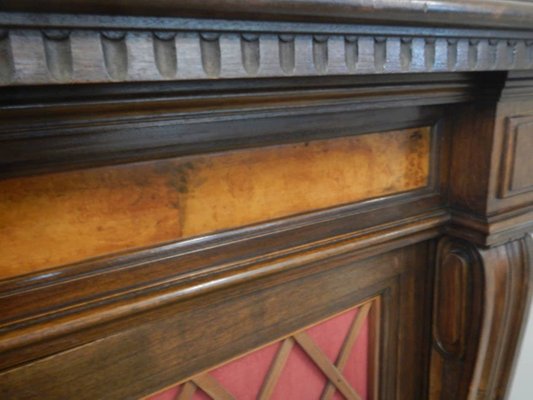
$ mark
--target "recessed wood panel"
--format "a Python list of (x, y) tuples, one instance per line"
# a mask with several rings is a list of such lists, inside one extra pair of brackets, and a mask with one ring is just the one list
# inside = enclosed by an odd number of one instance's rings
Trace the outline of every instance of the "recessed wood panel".
[(242, 226), (296, 214), (425, 187), (428, 183), (430, 167), (430, 128), (420, 128), (309, 142), (170, 159), (5, 180), (0, 185), (0, 277), (7, 277), (83, 260), (87, 258)]
[(509, 118), (508, 122), (502, 168), (502, 178), (500, 191), (501, 197), (506, 197), (514, 195), (533, 191), (533, 117), (517, 117)]

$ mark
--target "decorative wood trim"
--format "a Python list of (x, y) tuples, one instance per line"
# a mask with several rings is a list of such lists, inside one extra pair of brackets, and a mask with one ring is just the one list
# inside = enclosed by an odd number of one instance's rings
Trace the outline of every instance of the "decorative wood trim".
[(178, 397), (177, 400), (188, 400), (192, 399), (192, 397), (197, 388), (197, 386), (191, 381), (189, 381), (185, 383), (183, 388)]
[(385, 24), (404, 24), (467, 27), (472, 26), (488, 28), (530, 29), (533, 22), (533, 6), (525, 1), (485, 0), (481, 2), (473, 0), (467, 0), (460, 3), (452, 0), (436, 0), (429, 2), (420, 0), (376, 2), (372, 0), (338, 0), (334, 2), (326, 2), (318, 0), (308, 0), (304, 2), (296, 2), (292, 0), (263, 0), (251, 2), (239, 0), (207, 0), (200, 2), (193, 0), (182, 0), (178, 2), (170, 0), (157, 0), (148, 5), (142, 0), (131, 0), (126, 3), (116, 0), (72, 0), (66, 3), (60, 0), (42, 0), (37, 4), (30, 0), (4, 0), (0, 10), (5, 11), (24, 11), (54, 13), (108, 14), (155, 16), (178, 16), (244, 18), (275, 20), (318, 20), (332, 22), (340, 21)]
[[(354, 344), (359, 334), (363, 324), (368, 315), (372, 305), (370, 302), (363, 305), (353, 322), (346, 337), (335, 363), (335, 367), (342, 373), (343, 370), (347, 363)], [(335, 392), (335, 388), (331, 381), (326, 384), (326, 386), (322, 394), (321, 400), (330, 400)], [(372, 358), (374, 349), (373, 347), (369, 347), (371, 356)], [(369, 374), (373, 373), (372, 369)]]
[(437, 257), (437, 264), (434, 309), (433, 334), (435, 343), (441, 353), (446, 357), (461, 358), (465, 350), (467, 331), (467, 316), (471, 312), (468, 302), (468, 289), (471, 284), (471, 277), (469, 271), (470, 259), (463, 249), (445, 249), (440, 248)]
[[(33, 348), (31, 357), (48, 355), (54, 352), (81, 345), (94, 337), (82, 335), (79, 339), (74, 339), (77, 333), (90, 330), (101, 324), (123, 319), (166, 305), (173, 304), (247, 282), (248, 284), (272, 275), (297, 269), (304, 264), (339, 256), (348, 252), (366, 257), (377, 252), (434, 237), (439, 234), (448, 217), (445, 211), (432, 209), (435, 199), (423, 199), (406, 201), (404, 206), (393, 200), (383, 207), (370, 208), (366, 217), (360, 206), (340, 208), (307, 216), (290, 218), (277, 222), (192, 240), (119, 257), (109, 258), (2, 281), (0, 285), (0, 307), (6, 311), (0, 321), (0, 350), (6, 355), (0, 359), (0, 369), (12, 367), (28, 360), (29, 353), (20, 349)], [(430, 207), (426, 213), (420, 214), (418, 207)], [(407, 219), (408, 209), (414, 214)]]
[(214, 400), (235, 400), (233, 396), (229, 393), (213, 378), (208, 374), (203, 374), (195, 376), (190, 380), (194, 383)]
[(258, 396), (258, 400), (269, 400), (271, 397), (283, 369), (293, 347), (295, 342), (292, 337), (287, 337), (282, 343), (276, 355), (274, 360), (271, 365), (261, 388), (260, 392)]
[[(527, 156), (519, 158), (520, 147), (533, 150), (533, 116), (517, 116), (506, 118), (506, 129), (502, 152), (500, 184), (499, 191), (499, 197), (504, 198), (533, 191), (533, 176), (530, 182), (517, 182), (517, 178), (516, 174), (523, 170), (530, 174), (533, 167), (533, 162), (531, 159), (531, 153), (526, 151)], [(527, 132), (520, 131), (524, 128), (529, 128)]]
[(497, 246), (509, 241), (515, 240), (524, 236), (524, 234), (533, 230), (533, 206), (528, 205), (518, 209), (500, 213), (490, 217), (482, 217), (464, 212), (460, 211), (452, 210), (451, 215), (451, 224), (447, 226), (446, 230), (452, 236), (464, 239), (481, 246)]
[[(349, 400), (360, 400), (361, 397), (353, 386), (343, 375), (343, 370), (353, 350), (354, 345), (363, 325), (367, 320), (369, 329), (374, 326), (379, 327), (381, 320), (368, 320), (369, 311), (375, 303), (379, 302), (379, 296), (355, 307), (358, 311), (351, 323), (337, 358), (337, 361), (334, 366), (320, 348), (305, 331), (311, 327), (305, 328), (293, 333), (283, 340), (264, 378), (263, 384), (257, 396), (258, 400), (270, 400), (272, 395), (291, 352), (295, 344), (299, 345), (313, 363), (321, 370), (328, 380), (326, 387), (320, 399), (326, 400), (330, 399), (337, 389)], [(186, 392), (190, 398), (197, 386), (214, 400), (234, 397), (209, 372), (194, 376), (182, 383), (182, 389), (180, 393)], [(317, 322), (311, 326), (316, 326), (336, 316), (330, 316), (323, 321)], [(370, 373), (380, 374), (376, 371), (368, 371), (370, 381), (374, 381), (378, 376), (370, 378)], [(369, 348), (369, 357), (373, 357), (376, 348)], [(375, 346), (379, 344), (374, 341)], [(228, 361), (229, 365), (233, 361)]]
[(369, 400), (378, 400), (381, 394), (380, 387), (381, 383), (379, 377), (380, 370), (386, 369), (380, 365), (380, 359), (382, 346), (382, 323), (383, 303), (382, 298), (378, 297), (374, 301), (373, 305), (369, 311), (368, 317), (370, 322), (368, 335), (369, 339), (368, 347), (373, 350), (369, 355), (369, 369), (368, 391), (367, 395)]
[[(448, 118), (443, 118), (443, 136), (451, 138), (450, 150), (449, 173), (446, 186), (451, 208), (452, 222), (447, 229), (451, 235), (463, 238), (481, 246), (497, 246), (509, 241), (518, 239), (533, 229), (533, 193), (524, 193), (502, 198), (499, 194), (502, 178), (502, 159), (505, 135), (505, 121), (508, 117), (529, 115), (532, 103), (524, 101), (523, 97), (530, 89), (526, 84), (518, 90), (517, 79), (530, 83), (530, 74), (522, 73), (512, 77), (509, 81), (510, 85), (503, 90), (503, 98), (498, 102), (475, 102), (454, 108), (455, 113)], [(529, 170), (523, 160), (520, 164), (524, 171)]]
[(295, 340), (302, 348), (305, 352), (314, 362), (335, 386), (345, 397), (348, 400), (361, 400), (361, 398), (349, 384), (344, 377), (321, 350), (316, 345), (305, 332), (300, 332), (294, 335)]
[[(102, 320), (88, 329), (64, 337), (73, 348), (55, 349), (54, 353), (0, 372), (0, 388), (5, 396), (24, 399), (33, 397), (33, 390), (28, 382), (38, 385), (41, 397), (71, 398), (75, 393), (78, 399), (143, 397), (199, 374), (238, 356), (283, 338), (292, 333), (377, 296), (382, 296), (385, 313), (381, 319), (380, 362), (387, 361), (379, 372), (380, 391), (391, 394), (398, 390), (413, 399), (422, 395), (424, 377), (423, 370), (409, 371), (400, 366), (425, 364), (429, 317), (415, 299), (429, 291), (427, 262), (429, 255), (429, 246), (410, 236), (408, 245), (403, 241), (401, 249), (386, 251), (382, 248), (376, 250), (380, 255), (366, 253), (364, 261), (351, 252), (334, 255), (326, 248), (318, 250), (328, 258), (320, 260), (304, 259), (298, 268), (281, 270), (273, 274), (222, 289), (201, 294), (197, 297), (183, 298), (109, 322)], [(3, 356), (31, 352), (35, 358), (35, 347), (24, 347), (16, 350), (3, 352)], [(217, 327), (206, 335), (203, 329), (207, 323)], [(54, 345), (43, 336), (44, 344), (49, 348)], [(269, 313), (264, 312), (265, 303), (269, 305)], [(66, 383), (76, 378), (75, 386)], [(383, 352), (387, 348), (398, 351)], [(79, 360), (74, 369), (73, 360)], [(238, 324), (239, 330), (230, 329)], [(79, 341), (81, 335), (86, 343)], [(45, 378), (54, 375), (54, 380)], [(398, 317), (405, 314), (408, 319)], [(326, 287), (331, 290), (317, 290)]]
[(510, 374), (524, 320), (528, 316), (525, 312), (529, 305), (533, 289), (533, 243), (532, 238), (530, 233), (521, 239), (501, 246), (478, 251), (483, 269), (483, 287), (481, 307), (482, 320), (479, 333), (479, 347), (476, 355), (474, 373), (470, 393), (472, 397), (504, 398), (509, 385)]
[(433, 310), (434, 315), (433, 326), (433, 346), (431, 359), (429, 399), (433, 400), (453, 398), (466, 399), (469, 385), (472, 379), (472, 359), (477, 351), (478, 329), (481, 319), (479, 312), (479, 298), (474, 296), (474, 288), (477, 283), (481, 273), (479, 260), (473, 247), (467, 243), (449, 238), (442, 238), (438, 245), (436, 259), (435, 292)]
[[(443, 238), (439, 244), (437, 260), (439, 269), (447, 269), (437, 274), (436, 286), (438, 292), (459, 294), (458, 299), (442, 301), (438, 293), (435, 298), (435, 312), (447, 313), (448, 319), (434, 321), (434, 341), (432, 358), (430, 399), (466, 398), (504, 398), (511, 369), (521, 330), (533, 288), (532, 269), (533, 264), (531, 238), (529, 234), (521, 239), (488, 249), (481, 249), (466, 242), (448, 238)], [(450, 267), (449, 263), (455, 263), (459, 269), (457, 275)], [(454, 340), (442, 340), (447, 337)], [(446, 280), (448, 273), (452, 275)]]
[[(353, 81), (348, 88), (338, 86), (346, 83), (345, 79), (331, 79), (323, 86), (315, 86), (304, 80), (299, 80), (286, 87), (287, 82), (272, 82), (245, 95), (239, 93), (248, 87), (242, 82), (233, 82), (230, 88), (221, 81), (208, 95), (206, 83), (189, 88), (203, 92), (198, 95), (171, 91), (177, 88), (170, 83), (169, 92), (156, 99), (147, 98), (145, 93), (150, 87), (142, 86), (128, 95), (129, 101), (125, 103), (116, 92), (96, 87), (76, 89), (77, 96), (87, 97), (85, 102), (71, 100), (72, 92), (68, 91), (50, 95), (44, 108), (38, 111), (32, 107), (31, 93), (42, 96), (38, 88), (30, 90), (26, 99), (17, 104), (16, 93), (12, 93), (14, 105), (1, 107), (0, 114), (4, 122), (0, 128), (0, 178), (62, 170), (177, 156), (353, 135), (379, 131), (434, 125), (443, 117), (443, 110), (437, 104), (471, 100), (475, 89), (481, 84), (482, 77), (471, 79), (467, 77), (440, 75), (430, 79), (426, 76), (417, 79), (416, 89), (406, 90), (405, 84), (413, 78), (406, 76), (406, 82), (383, 77), (366, 83)], [(384, 119), (380, 114), (383, 109), (387, 110), (388, 118)], [(298, 93), (292, 84), (303, 85)], [(209, 115), (197, 109), (209, 108)], [(496, 92), (498, 83), (492, 83)]]
[[(504, 397), (523, 320), (533, 289), (533, 199), (529, 184), (512, 186), (516, 132), (508, 131), (506, 145), (502, 120), (512, 117), (511, 124), (529, 121), (533, 104), (533, 5), (526, 1), (428, 0), (391, 1), (359, 0), (228, 0), (184, 1), (59, 0), (5, 0), (0, 8), (0, 179), (29, 174), (211, 152), (429, 125), (434, 127), (432, 178), (426, 189), (187, 240), (155, 248), (85, 262), (0, 282), (0, 392), (5, 398), (33, 398), (37, 389), (41, 398), (118, 399), (144, 396), (192, 376), (197, 382), (184, 387), (183, 398), (201, 386), (215, 397), (230, 398), (204, 372), (234, 357), (283, 338), (315, 322), (377, 296), (379, 302), (367, 312), (380, 323), (371, 327), (371, 398), (455, 399)], [(357, 398), (339, 375), (343, 358), (334, 366), (300, 333), (296, 337), (349, 398)], [(441, 239), (435, 259), (435, 239), (445, 232), (458, 238)], [(206, 337), (206, 325), (215, 326)], [(508, 147), (502, 163), (501, 150)]]
[(312, 26), (307, 33), (261, 32), (234, 31), (230, 32), (196, 31), (185, 28), (160, 32), (151, 30), (82, 30), (74, 28), (70, 29), (53, 29), (43, 30), (8, 28), (0, 31), (0, 86), (14, 85), (189, 80), (265, 77), (388, 74), (395, 73), (524, 70), (533, 69), (533, 34), (527, 38), (484, 38), (472, 31), (463, 36), (440, 37), (436, 35), (417, 35), (416, 31), (398, 35), (361, 33), (313, 32)]

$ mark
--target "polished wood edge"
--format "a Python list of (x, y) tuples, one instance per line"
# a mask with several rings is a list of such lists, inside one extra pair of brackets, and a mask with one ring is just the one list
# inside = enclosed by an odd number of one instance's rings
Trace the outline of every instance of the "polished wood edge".
[(509, 241), (523, 237), (524, 234), (533, 230), (533, 206), (526, 205), (521, 208), (514, 210), (503, 212), (491, 217), (483, 217), (456, 210), (452, 210), (451, 215), (451, 222), (446, 229), (451, 235), (464, 239), (481, 246), (497, 246)]
[(505, 86), (502, 91), (501, 98), (503, 100), (529, 100), (533, 92), (533, 73), (530, 71), (509, 71), (505, 82)]
[(435, 100), (441, 103), (448, 102), (453, 103), (478, 99), (498, 99), (504, 86), (509, 90), (516, 86), (524, 87), (519, 81), (532, 78), (508, 78), (510, 73), (500, 71), (472, 74), (459, 72), (427, 74), (406, 73), (401, 75), (325, 76), (318, 80), (311, 77), (293, 77), (257, 79), (252, 83), (246, 79), (179, 82), (148, 82), (60, 86), (48, 85), (1, 87), (0, 110), (3, 118), (10, 119), (10, 115), (38, 116), (38, 112), (50, 112), (51, 116), (68, 115), (74, 111), (89, 115), (103, 107), (108, 113), (132, 112), (131, 107), (145, 107), (151, 111), (176, 109), (183, 112), (199, 112), (200, 108), (219, 109), (226, 104), (229, 109), (240, 107), (246, 109), (275, 107), (280, 104), (295, 107), (301, 101), (303, 106), (316, 104), (319, 100), (327, 104), (356, 99), (361, 101), (372, 100), (378, 103), (403, 100), (411, 103), (423, 95), (425, 101)]
[(508, 116), (505, 120), (505, 127), (504, 140), (502, 150), (502, 158), (500, 168), (500, 178), (498, 192), (498, 198), (506, 198), (522, 194), (533, 193), (533, 184), (517, 188), (513, 187), (513, 171), (521, 166), (521, 162), (516, 159), (516, 155), (517, 137), (519, 132), (519, 128), (523, 125), (528, 125), (533, 126), (533, 116), (529, 115), (525, 116)]
[[(334, 241), (341, 235), (363, 234), (382, 229), (383, 224), (401, 225), (401, 221), (407, 218), (417, 218), (425, 213), (445, 212), (441, 197), (434, 187), (430, 186), (426, 188), (367, 200), (360, 202), (302, 214), (220, 232), (190, 238), (134, 251), (128, 251), (109, 256), (105, 256), (26, 275), (0, 280), (0, 296), (7, 294), (78, 279), (106, 273), (112, 270), (121, 270), (128, 267), (141, 266), (154, 260), (185, 256), (200, 251), (214, 250), (215, 260), (227, 258), (230, 253), (219, 252), (216, 248), (233, 246), (243, 248), (242, 243), (252, 243), (261, 242), (261, 249), (267, 253), (287, 246), (285, 239), (291, 237), (292, 247), (298, 250), (301, 245), (314, 246), (320, 240), (328, 238)], [(249, 255), (256, 255), (257, 249), (251, 249)], [(306, 240), (294, 236), (306, 234)]]
[[(456, 275), (444, 280), (442, 274), (437, 274), (436, 287), (445, 292), (464, 290), (466, 294), (458, 296), (452, 300), (435, 298), (436, 308), (445, 307), (442, 311), (448, 313), (441, 324), (434, 324), (434, 339), (432, 361), (430, 398), (504, 398), (508, 385), (515, 353), (517, 348), (533, 289), (532, 271), (533, 267), (531, 234), (524, 234), (520, 239), (487, 249), (459, 239), (446, 237), (439, 242), (437, 265), (445, 268), (444, 274), (453, 274), (453, 265), (459, 268)], [(449, 339), (443, 343), (442, 336)], [(441, 386), (442, 382), (446, 382), (445, 386)]]
[(493, 31), (432, 28), (432, 29), (353, 25), (323, 25), (290, 23), (262, 23), (250, 21), (162, 20), (156, 19), (146, 26), (147, 18), (140, 19), (140, 25), (132, 21), (121, 27), (121, 19), (106, 17), (97, 17), (92, 27), (90, 21), (65, 16), (0, 13), (0, 86), (57, 84), (69, 84), (211, 80), (243, 78), (248, 79), (282, 77), (325, 76), (352, 76), (374, 74), (386, 74), (533, 70), (533, 31)]
[[(0, 295), (1, 308), (10, 311), (4, 315), (0, 328), (0, 350), (12, 354), (2, 358), (1, 369), (7, 368), (27, 360), (26, 352), (15, 350), (54, 339), (104, 323), (236, 285), (297, 268), (304, 264), (342, 255), (348, 252), (353, 256), (362, 258), (431, 238), (442, 233), (442, 226), (450, 219), (446, 211), (434, 207), (420, 214), (413, 212), (415, 203), (426, 208), (436, 200), (434, 196), (414, 202), (406, 202), (405, 206), (395, 203), (367, 213), (338, 213), (333, 221), (316, 221), (310, 225), (302, 227), (294, 219), (288, 227), (278, 226), (278, 233), (249, 234), (247, 238), (235, 241), (242, 233), (227, 237), (223, 244), (207, 240), (202, 244), (196, 244), (191, 239), (189, 246), (171, 245), (166, 248), (149, 250), (145, 253), (55, 270), (3, 282)], [(404, 214), (404, 218), (390, 220), (392, 216)], [(43, 350), (49, 352), (54, 346), (50, 345)], [(80, 345), (73, 342), (67, 346)]]
[[(36, 386), (41, 397), (92, 399), (104, 397), (110, 399), (136, 398), (147, 396), (241, 355), (279, 340), (302, 328), (339, 313), (367, 300), (380, 296), (383, 300), (383, 312), (380, 319), (380, 359), (385, 365), (379, 370), (380, 393), (389, 396), (400, 390), (411, 398), (421, 398), (423, 391), (421, 383), (427, 379), (421, 371), (407, 370), (401, 366), (424, 364), (428, 356), (423, 349), (429, 347), (427, 327), (430, 319), (417, 299), (429, 292), (427, 260), (429, 248), (427, 237), (434, 235), (428, 231), (411, 237), (411, 245), (403, 241), (402, 248), (388, 251), (384, 249), (361, 259), (361, 254), (347, 253), (314, 262), (305, 263), (299, 268), (203, 295), (108, 323), (103, 323), (53, 341), (49, 340), (2, 354), (9, 357), (33, 354), (36, 359), (0, 373), (0, 388), (7, 397), (32, 398)], [(410, 315), (414, 324), (401, 324), (400, 315)], [(413, 348), (397, 348), (400, 343), (417, 343)], [(64, 346), (57, 345), (61, 339)]]
[(343, 0), (331, 1), (309, 0), (304, 1), (284, 0), (261, 0), (257, 1), (229, 0), (206, 0), (199, 2), (192, 0), (179, 1), (167, 0), (155, 0), (148, 5), (144, 0), (130, 0), (126, 3), (119, 0), (72, 0), (67, 2), (59, 0), (42, 0), (37, 3), (30, 0), (5, 0), (0, 7), (1, 11), (57, 13), (134, 15), (153, 16), (189, 16), (206, 18), (247, 18), (273, 20), (287, 20), (306, 21), (313, 20), (337, 23), (341, 21), (355, 23), (394, 24), (407, 24), (437, 26), (524, 29), (530, 30), (533, 23), (533, 5), (525, 1), (485, 0), (481, 2), (472, 0), (460, 2), (451, 0), (425, 1), (421, 0), (377, 2), (370, 0)]
[[(437, 104), (470, 100), (473, 90), (480, 83), (475, 80), (466, 82), (460, 79), (459, 82), (423, 83), (413, 92), (407, 92), (402, 83), (371, 87), (366, 85), (351, 88), (310, 89), (304, 93), (284, 92), (244, 95), (231, 92), (216, 99), (212, 95), (189, 95), (150, 100), (140, 96), (119, 106), (108, 99), (107, 103), (68, 105), (61, 103), (47, 108), (45, 123), (41, 109), (16, 108), (0, 110), (4, 122), (0, 128), (0, 178), (88, 167), (245, 148), (337, 137), (381, 131), (434, 125), (444, 114)], [(389, 118), (383, 119), (379, 112), (371, 111), (387, 109)], [(198, 107), (209, 107), (209, 116)], [(138, 133), (142, 127), (143, 135)]]

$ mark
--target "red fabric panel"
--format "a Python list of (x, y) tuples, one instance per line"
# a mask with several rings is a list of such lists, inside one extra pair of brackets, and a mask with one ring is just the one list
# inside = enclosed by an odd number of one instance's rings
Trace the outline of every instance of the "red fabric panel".
[(210, 372), (211, 375), (229, 392), (237, 399), (241, 400), (254, 400), (259, 392), (263, 383), (263, 381), (280, 346), (279, 342), (263, 348), (229, 363)]
[[(279, 342), (260, 349), (230, 362), (209, 372), (222, 386), (238, 400), (254, 400), (258, 395), (266, 375), (280, 346)], [(319, 399), (328, 381), (321, 371), (309, 358), (299, 346), (295, 344), (290, 354), (272, 395), (272, 400), (306, 400)], [(353, 309), (309, 328), (305, 331), (330, 360), (335, 363), (349, 329), (359, 309)], [(368, 395), (368, 317), (357, 338), (346, 366), (342, 372), (347, 380), (365, 400)], [(176, 398), (182, 387), (175, 387), (150, 397), (150, 400), (172, 400)], [(211, 398), (198, 389), (192, 398), (195, 400), (207, 400)], [(344, 397), (337, 391), (333, 398), (340, 400)]]

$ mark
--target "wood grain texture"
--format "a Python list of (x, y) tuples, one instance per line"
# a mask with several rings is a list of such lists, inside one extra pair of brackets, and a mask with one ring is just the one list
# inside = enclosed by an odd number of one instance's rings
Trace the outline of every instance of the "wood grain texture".
[[(0, 45), (6, 58), (1, 65), (0, 86), (43, 84), (132, 82), (171, 80), (187, 81), (212, 79), (299, 76), (349, 75), (430, 72), (532, 70), (533, 66), (533, 32), (517, 38), (510, 32), (507, 37), (485, 37), (477, 31), (463, 32), (447, 35), (413, 31), (382, 34), (366, 31), (341, 34), (333, 28), (330, 32), (315, 32), (312, 24), (307, 32), (295, 34), (288, 42), (284, 30), (292, 32), (290, 23), (283, 31), (276, 32), (276, 28), (269, 27), (263, 32), (248, 32), (244, 30), (213, 33), (214, 27), (207, 30), (190, 30), (193, 23), (181, 23), (186, 27), (166, 33), (165, 40), (154, 30), (108, 30), (64, 29), (59, 37), (50, 29), (44, 32), (33, 29), (6, 29)], [(3, 22), (0, 13), (0, 29), (11, 22)]]
[[(526, 155), (531, 144), (529, 134), (530, 127), (527, 123), (533, 111), (533, 103), (530, 99), (533, 94), (533, 78), (529, 72), (516, 74), (511, 73), (505, 84), (499, 101), (489, 102), (480, 102), (458, 108), (453, 118), (449, 119), (447, 130), (451, 136), (450, 173), (448, 184), (453, 223), (449, 228), (452, 235), (483, 245), (500, 245), (508, 241), (519, 239), (533, 229), (533, 195), (527, 183), (531, 176), (531, 159)], [(519, 137), (521, 144), (516, 148), (517, 123), (522, 123)], [(516, 177), (516, 185), (523, 185), (511, 191), (513, 175)], [(514, 154), (520, 156), (520, 162), (514, 162)], [(472, 135), (471, 131), (476, 131), (477, 135)], [(473, 118), (470, 113), (478, 117)]]
[(352, 137), (199, 156), (6, 180), (0, 182), (0, 239), (5, 244), (0, 251), (0, 276), (7, 277), (82, 260), (86, 258), (247, 225), (286, 216), (426, 187), (429, 183), (430, 167), (430, 132), (428, 127)]
[[(285, 398), (306, 398), (312, 395), (317, 395), (323, 388), (324, 378), (327, 384), (320, 399), (325, 400), (332, 399), (338, 385), (342, 393), (351, 393), (347, 398), (351, 400), (366, 398), (369, 381), (378, 380), (378, 370), (375, 377), (369, 377), (369, 360), (378, 348), (368, 348), (368, 330), (381, 324), (381, 320), (370, 320), (366, 317), (372, 305), (378, 302), (380, 298), (374, 298), (351, 309), (325, 319), (291, 334), (277, 343), (253, 350), (211, 370), (195, 376), (172, 387), (145, 399), (154, 400), (167, 397), (178, 391), (180, 396), (192, 385), (199, 387), (215, 400), (229, 394), (237, 399), (254, 398), (261, 400), (279, 399), (280, 395)], [(336, 364), (331, 363), (332, 353), (338, 352)], [(312, 373), (315, 366), (324, 376), (318, 376)], [(354, 363), (348, 371), (344, 370), (348, 362)], [(203, 389), (216, 388), (210, 392)], [(301, 356), (307, 354), (304, 362)], [(201, 385), (201, 379), (208, 384)], [(334, 383), (330, 380), (336, 376)], [(357, 340), (358, 346), (354, 347)]]
[[(305, 79), (257, 80), (252, 83), (241, 80), (202, 82), (192, 84), (160, 83), (76, 86), (72, 91), (66, 87), (33, 87), (31, 91), (4, 88), (0, 97), (0, 113), (3, 123), (0, 127), (0, 178), (76, 169), (106, 165), (289, 143), (432, 125), (442, 118), (443, 109), (437, 105), (473, 100), (476, 86), (488, 81), (486, 77), (465, 75), (407, 76), (399, 77), (390, 75), (386, 77)], [(490, 87), (498, 88), (501, 77), (498, 73), (498, 80), (491, 76)], [(382, 117), (385, 109), (388, 118)]]
[[(0, 372), (0, 392), (6, 398), (31, 399), (37, 386), (41, 397), (91, 399), (98, 398), (119, 399), (146, 396), (212, 368), (249, 351), (281, 339), (292, 333), (377, 296), (383, 296), (384, 315), (381, 320), (380, 360), (386, 367), (379, 370), (380, 390), (389, 395), (397, 389), (408, 398), (417, 398), (422, 395), (426, 378), (421, 370), (406, 370), (402, 365), (421, 365), (427, 362), (429, 314), (416, 301), (417, 296), (425, 296), (429, 285), (427, 265), (430, 247), (426, 241), (374, 256), (356, 256), (348, 252), (335, 257), (326, 249), (318, 250), (315, 255), (322, 253), (323, 259), (317, 262), (297, 255), (293, 260), (301, 263), (299, 268), (283, 270), (220, 290), (207, 292), (194, 298), (176, 300), (111, 323), (100, 320), (98, 325), (81, 333), (87, 338), (92, 337), (89, 342)], [(72, 343), (76, 335), (69, 334), (64, 338)], [(18, 349), (17, 353), (24, 353), (29, 349)], [(205, 326), (213, 327), (207, 335)], [(398, 352), (385, 350), (398, 348)]]
[[(240, 284), (251, 284), (258, 279), (285, 271), (295, 271), (305, 262), (323, 262), (325, 257), (337, 257), (348, 252), (360, 258), (436, 237), (448, 220), (446, 212), (440, 209), (438, 196), (416, 193), (405, 194), (406, 199), (391, 198), (386, 201), (333, 209), (313, 214), (294, 217), (271, 224), (257, 226), (124, 255), (111, 257), (56, 269), (0, 281), (0, 307), (2, 311), (0, 347), (3, 353), (0, 363), (0, 370), (30, 361), (34, 357), (42, 357), (79, 346), (96, 339), (95, 332), (101, 323), (115, 321), (162, 306)], [(326, 248), (326, 252), (312, 253), (319, 248)]]
[[(528, 2), (387, 1), (379, 11), (375, 1), (276, 1), (232, 1), (132, 3), (89, 1), (31, 3), (23, 1), (0, 5), (0, 198), (0, 238), (10, 278), (0, 280), (0, 396), (8, 398), (122, 399), (144, 396), (199, 373), (378, 295), (380, 305), (369, 312), (382, 323), (372, 328), (372, 399), (447, 399), (504, 398), (521, 327), (531, 296), (533, 205), (529, 155), (531, 144), (529, 123), (519, 125), (509, 141), (507, 121), (527, 122), (533, 114), (533, 39)], [(411, 127), (434, 126), (435, 136), (426, 140)], [(49, 14), (41, 11), (74, 11), (79, 15)], [(436, 245), (433, 241), (446, 230), (449, 236)], [(54, 171), (51, 175), (12, 177)], [(148, 18), (164, 10), (166, 18)], [(264, 20), (231, 20), (237, 16)], [(406, 140), (386, 139), (397, 134)]]
[(304, 331), (294, 335), (296, 342), (303, 348), (306, 353), (328, 378), (330, 382), (333, 382), (336, 387), (344, 396), (348, 400), (361, 400), (360, 396), (356, 393), (344, 377), (334, 366), (328, 358)]
[[(445, 307), (440, 312), (451, 314), (446, 321), (441, 320), (434, 327), (434, 344), (432, 353), (430, 399), (462, 398), (467, 399), (486, 398), (490, 399), (505, 398), (514, 358), (518, 344), (526, 310), (530, 302), (533, 285), (532, 273), (533, 259), (531, 235), (526, 235), (522, 239), (489, 249), (479, 248), (463, 241), (447, 238), (440, 240), (437, 260), (442, 263), (441, 267), (448, 263), (449, 257), (460, 257), (465, 266), (469, 267), (469, 272), (457, 277), (458, 282), (454, 283), (437, 275), (437, 286), (447, 287), (447, 290), (467, 290), (468, 296), (458, 300), (464, 302), (459, 308), (452, 302), (445, 303), (437, 301), (438, 307)], [(471, 317), (463, 323), (464, 328), (457, 331), (457, 344), (443, 340), (443, 333), (456, 331), (456, 323), (453, 319), (463, 320), (465, 312)]]
[(165, 16), (172, 15), (189, 15), (203, 17), (213, 17), (291, 20), (308, 20), (364, 22), (372, 22), (382, 24), (442, 25), (463, 27), (467, 26), (492, 27), (516, 29), (529, 29), (533, 20), (533, 7), (526, 1), (485, 0), (481, 2), (470, 0), (459, 3), (451, 0), (441, 0), (429, 2), (420, 0), (412, 0), (397, 2), (385, 2), (377, 4), (371, 0), (360, 0), (354, 1), (344, 0), (327, 2), (316, 0), (299, 1), (289, 0), (261, 0), (252, 2), (237, 0), (209, 0), (199, 3), (193, 0), (181, 1), (177, 3), (171, 0), (155, 0), (149, 6), (141, 0), (131, 0), (126, 3), (116, 0), (111, 1), (97, 0), (84, 1), (77, 0), (66, 3), (59, 0), (45, 0), (36, 4), (30, 0), (7, 0), (2, 5), (2, 11), (33, 11), (53, 13), (74, 13)]
[(184, 385), (179, 395), (176, 400), (191, 400), (193, 395), (197, 388), (197, 386), (191, 381), (190, 381), (185, 384)]
[(213, 378), (208, 374), (202, 374), (196, 376), (192, 378), (192, 381), (201, 389), (206, 393), (214, 400), (235, 400), (235, 398), (228, 392)]
[[(355, 342), (371, 307), (373, 303), (368, 303), (360, 307), (360, 311), (357, 315), (352, 324), (335, 362), (335, 367), (342, 373), (349, 359), (350, 353)], [(335, 388), (331, 382), (328, 382), (321, 396), (321, 400), (330, 400), (333, 396), (335, 392)], [(371, 326), (375, 325), (372, 329), (374, 330), (379, 329), (379, 320), (377, 321), (371, 321)], [(370, 358), (372, 358), (376, 348), (369, 346)], [(374, 372), (372, 369), (372, 363), (368, 363), (371, 367), (369, 372), (370, 376)], [(369, 381), (373, 382), (376, 378), (371, 377)]]
[(500, 186), (500, 197), (506, 197), (514, 195), (533, 191), (533, 159), (531, 156), (533, 153), (533, 117), (528, 116), (526, 117), (509, 117), (506, 123), (506, 129), (502, 155), (502, 170)]
[(292, 349), (294, 345), (294, 339), (291, 337), (284, 339), (280, 347), (277, 352), (275, 357), (269, 369), (259, 393), (257, 397), (260, 400), (269, 400), (271, 397), (280, 376)]

